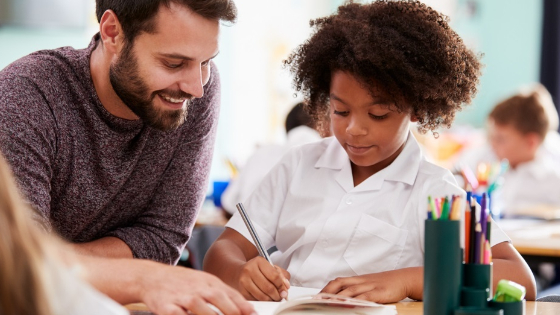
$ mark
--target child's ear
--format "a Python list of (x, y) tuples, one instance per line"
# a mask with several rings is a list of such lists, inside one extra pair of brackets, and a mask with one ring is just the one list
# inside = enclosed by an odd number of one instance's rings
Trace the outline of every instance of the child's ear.
[(411, 119), (410, 117), (411, 122), (418, 122), (418, 119), (416, 115), (415, 114), (411, 114)]
[(537, 133), (531, 132), (525, 136), (528, 143), (530, 149), (536, 151), (539, 147), (542, 144), (543, 140)]

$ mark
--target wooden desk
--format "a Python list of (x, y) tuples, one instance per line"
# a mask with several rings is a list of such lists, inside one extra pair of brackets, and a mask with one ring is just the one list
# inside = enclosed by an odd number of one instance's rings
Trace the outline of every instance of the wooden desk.
[[(555, 315), (560, 314), (560, 303), (538, 302), (527, 301), (526, 304), (526, 311), (525, 315)], [(400, 315), (418, 315), (423, 314), (423, 302), (401, 302), (394, 304), (397, 308), (397, 313)]]
[[(556, 315), (560, 314), (560, 303), (538, 302), (534, 302), (528, 301), (526, 304), (526, 311), (525, 315)], [(419, 315), (423, 314), (423, 302), (401, 302), (395, 304), (399, 315)], [(146, 312), (147, 308), (142, 304), (133, 304), (127, 305), (127, 309), (131, 310), (131, 314), (144, 315), (151, 314)]]
[(560, 263), (560, 221), (549, 221), (525, 219), (503, 219), (496, 222), (511, 239), (513, 245), (527, 261), (551, 262)]

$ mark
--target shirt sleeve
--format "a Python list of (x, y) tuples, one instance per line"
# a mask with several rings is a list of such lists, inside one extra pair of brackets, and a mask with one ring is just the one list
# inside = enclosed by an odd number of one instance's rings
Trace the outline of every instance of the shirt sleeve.
[[(261, 181), (243, 205), (264, 247), (268, 249), (276, 245), (275, 241), (280, 217), (294, 172), (299, 163), (301, 152), (297, 148), (292, 150), (283, 157)], [(252, 237), (238, 212), (236, 212), (225, 226), (234, 229), (245, 237), (249, 241), (254, 244)]]
[(135, 258), (150, 259), (169, 264), (176, 264), (190, 236), (207, 190), (219, 113), (220, 97), (220, 84), (219, 75), (214, 64), (211, 64), (212, 68), (211, 79), (205, 87), (205, 96), (201, 99), (197, 99), (189, 106), (186, 124), (187, 128), (183, 132), (181, 142), (175, 152), (172, 160), (161, 179), (157, 190), (146, 211), (129, 226), (118, 228), (107, 235), (117, 237), (125, 242), (131, 249)]
[(21, 193), (35, 211), (32, 215), (47, 231), (51, 231), (52, 227), (49, 221), (50, 216), (51, 188), (51, 178), (53, 174), (52, 166), (56, 155), (56, 122), (48, 104), (40, 89), (29, 79), (3, 71), (0, 75), (0, 150), (10, 165)]

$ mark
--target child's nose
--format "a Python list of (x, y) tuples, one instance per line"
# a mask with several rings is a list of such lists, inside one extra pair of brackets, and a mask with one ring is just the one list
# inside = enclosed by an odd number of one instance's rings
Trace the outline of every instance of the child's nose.
[(365, 125), (358, 119), (353, 118), (355, 119), (350, 119), (350, 123), (348, 125), (346, 129), (346, 131), (349, 135), (356, 136), (362, 136), (367, 134), (367, 129)]

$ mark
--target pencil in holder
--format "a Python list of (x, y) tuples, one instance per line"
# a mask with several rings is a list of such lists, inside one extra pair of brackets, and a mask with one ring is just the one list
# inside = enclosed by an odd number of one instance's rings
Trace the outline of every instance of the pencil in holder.
[(490, 308), (503, 310), (503, 315), (525, 315), (525, 311), (526, 307), (525, 299), (524, 299), (520, 301), (506, 302), (501, 302), (495, 301), (493, 300), (489, 301), (488, 305)]
[(477, 307), (482, 308), (487, 306), (488, 301), (491, 297), (492, 291), (492, 264), (463, 264), (463, 273), (461, 295), (461, 306), (466, 307)]
[(453, 220), (425, 220), (425, 246), (424, 269), (424, 289), (423, 287), (424, 314), (437, 315), (453, 315), (455, 311), (459, 306), (461, 285), (462, 254), (462, 250), (460, 246), (460, 222)]

